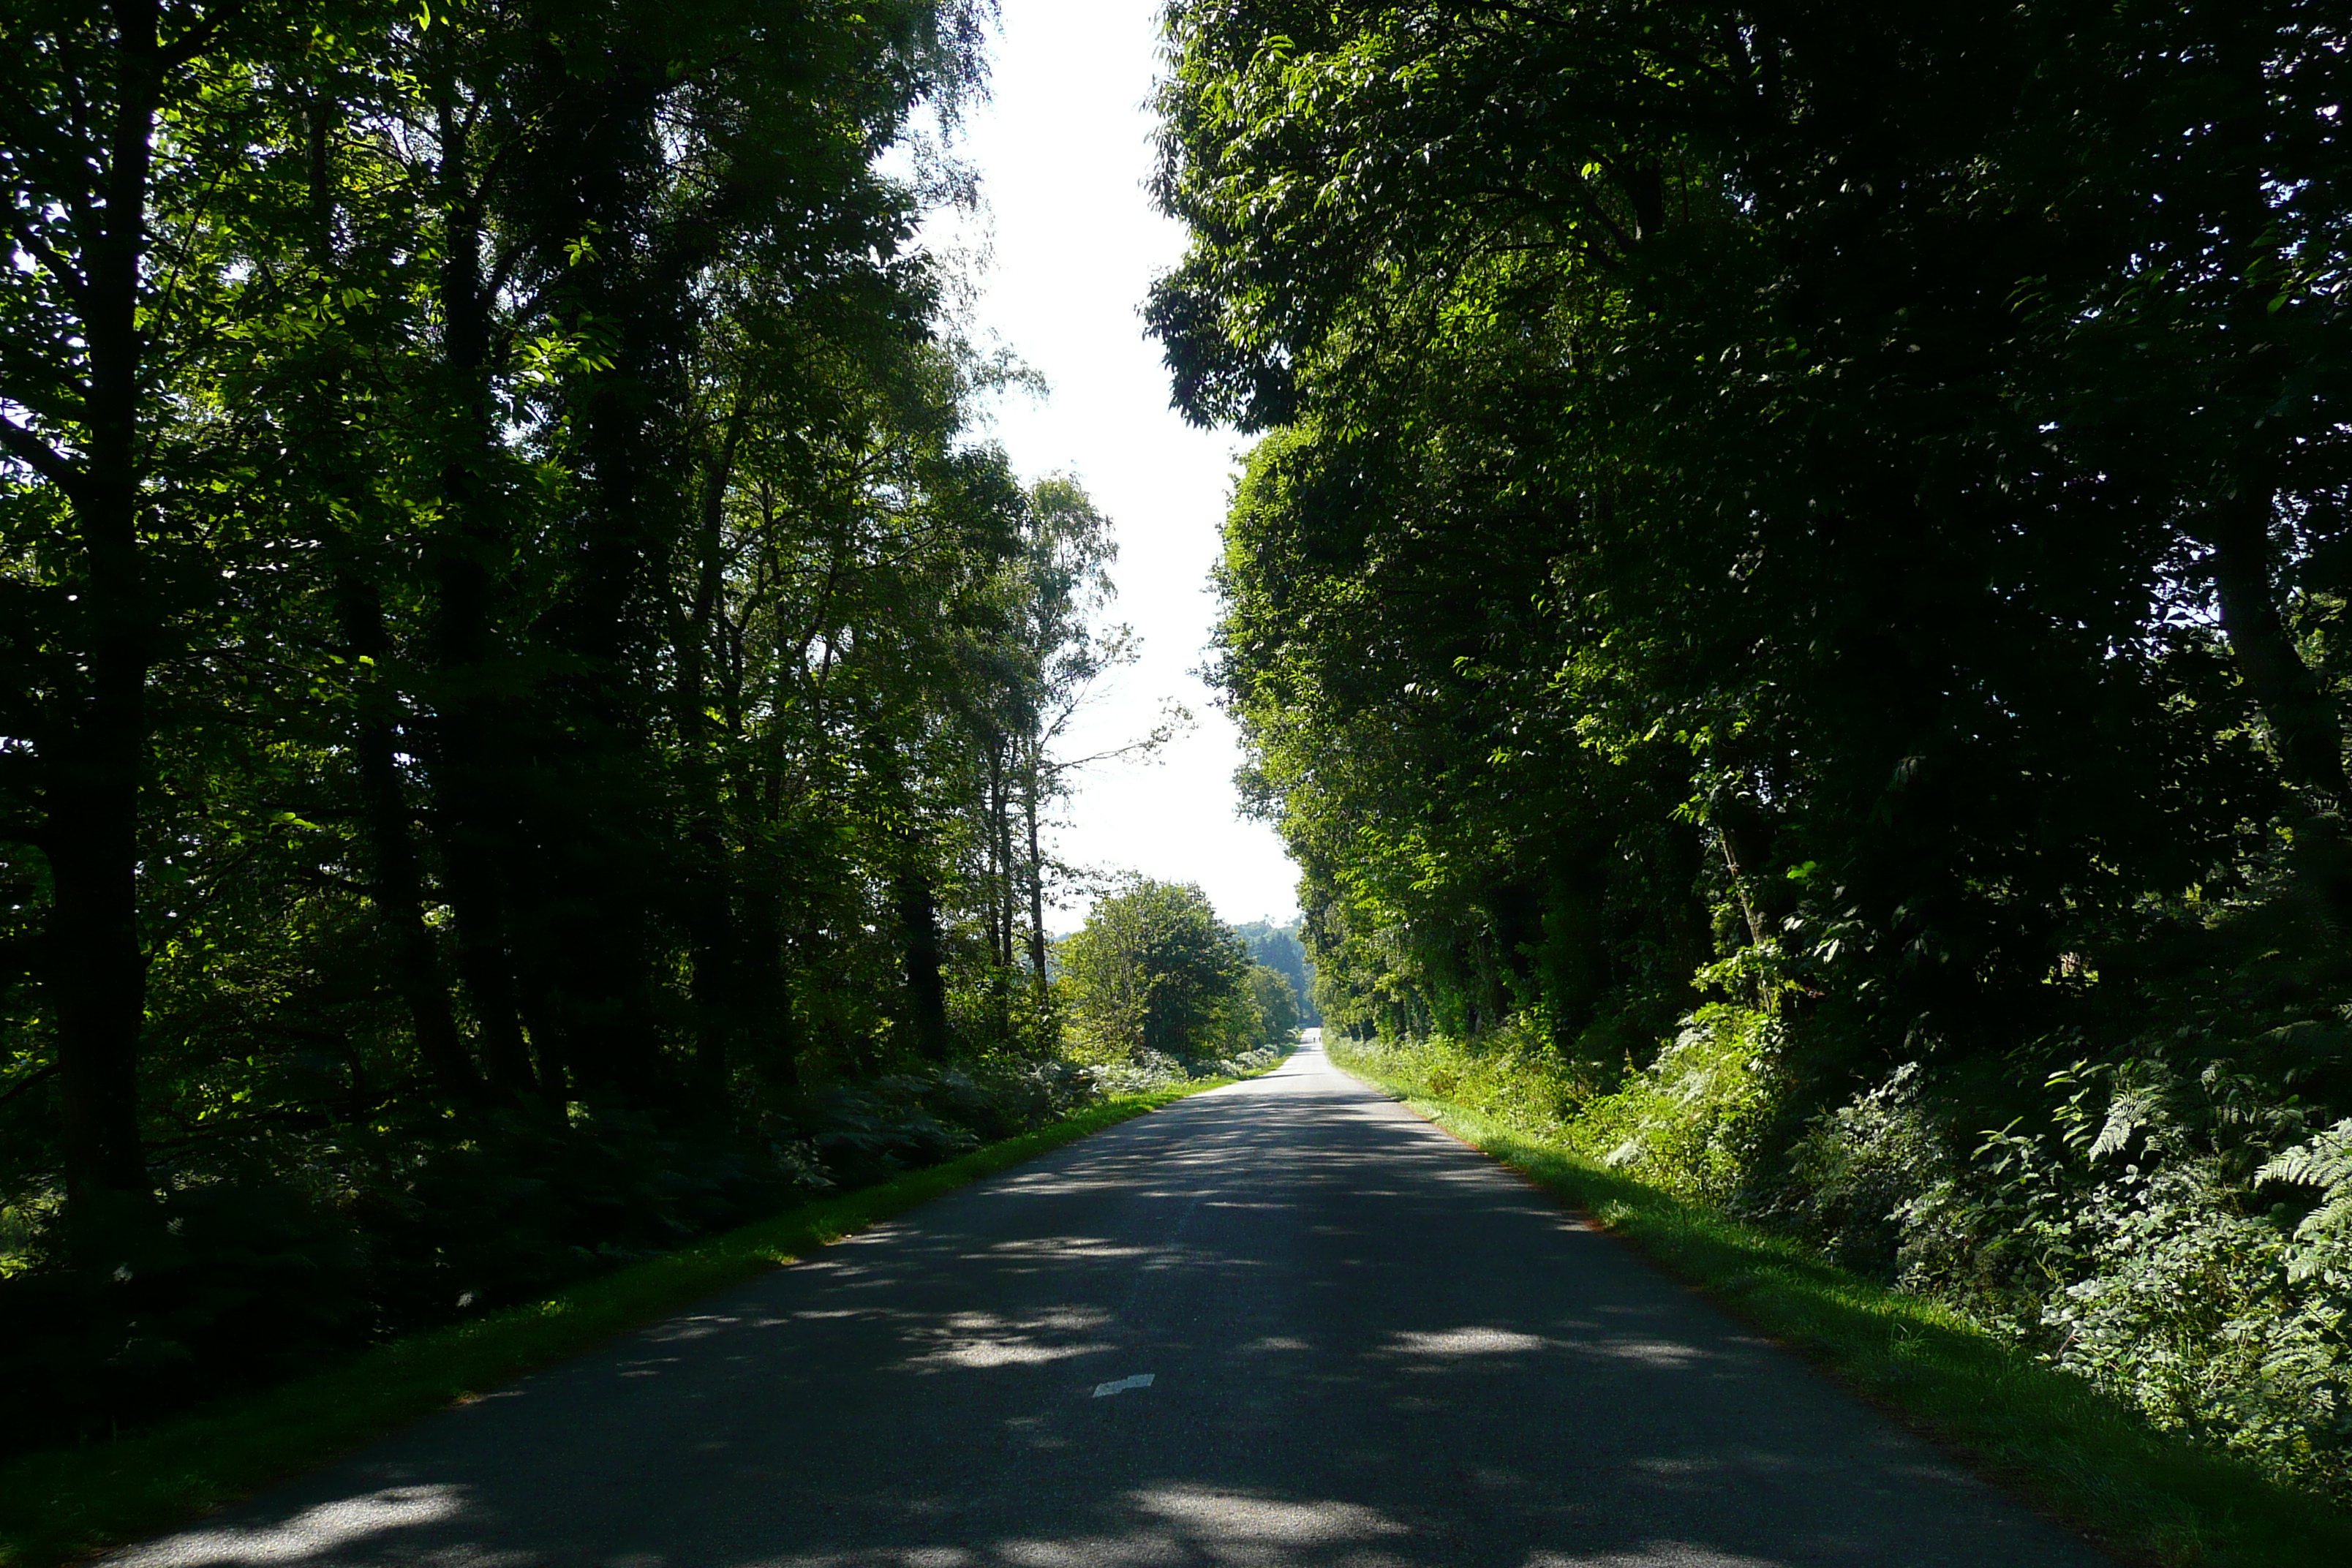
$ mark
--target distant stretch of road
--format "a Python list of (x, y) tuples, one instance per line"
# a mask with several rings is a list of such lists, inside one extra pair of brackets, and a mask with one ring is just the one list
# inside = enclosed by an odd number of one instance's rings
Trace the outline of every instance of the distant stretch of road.
[(1312, 1563), (1341, 1568), (1859, 1564), (2095, 1568), (2102, 1560), (1446, 1135), (1340, 1074), (1310, 1047), (1275, 1075), (1188, 1100), (955, 1194), (624, 1341), (434, 1418), (193, 1530), (119, 1556), (125, 1568), (301, 1563), (466, 1568), (1153, 1567)]

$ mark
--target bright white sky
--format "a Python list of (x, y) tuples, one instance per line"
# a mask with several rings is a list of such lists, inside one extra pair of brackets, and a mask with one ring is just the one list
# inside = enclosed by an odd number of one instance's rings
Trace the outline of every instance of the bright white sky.
[[(1114, 676), (1064, 750), (1067, 756), (1107, 752), (1150, 731), (1167, 700), (1181, 701), (1199, 721), (1150, 764), (1103, 763), (1084, 779), (1056, 840), (1063, 857), (1103, 870), (1133, 869), (1163, 880), (1197, 881), (1229, 922), (1295, 914), (1297, 874), (1271, 827), (1237, 818), (1232, 775), (1241, 758), (1235, 731), (1197, 677), (1216, 611), (1207, 579), (1242, 438), (1188, 427), (1169, 406), (1167, 376), (1138, 312), (1152, 278), (1180, 258), (1182, 231), (1153, 210), (1142, 184), (1151, 166), (1151, 117), (1144, 106), (1158, 72), (1156, 0), (1003, 0), (990, 101), (970, 119), (954, 150), (980, 173), (983, 210), (973, 220), (935, 222), (927, 237), (939, 246), (992, 245), (971, 324), (979, 342), (1000, 341), (1048, 380), (1049, 396), (1009, 395), (996, 406), (994, 431), (1024, 479), (1072, 471), (1114, 523), (1119, 548), (1113, 619), (1131, 622), (1143, 639), (1141, 662)], [(1074, 929), (1085, 911), (1076, 908), (1048, 923)]]

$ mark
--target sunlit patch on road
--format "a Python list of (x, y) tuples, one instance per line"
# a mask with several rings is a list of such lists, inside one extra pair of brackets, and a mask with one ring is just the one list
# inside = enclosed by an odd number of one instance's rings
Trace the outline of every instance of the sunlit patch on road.
[(201, 1527), (110, 1559), (112, 1568), (205, 1568), (208, 1565), (293, 1563), (327, 1556), (386, 1533), (453, 1520), (465, 1506), (462, 1489), (453, 1486), (419, 1486), (390, 1489), (322, 1504), (273, 1524)]
[(933, 1342), (932, 1347), (909, 1359), (906, 1365), (927, 1370), (949, 1368), (981, 1369), (1047, 1363), (1093, 1353), (1109, 1347), (1097, 1341), (1065, 1338), (1097, 1331), (1108, 1322), (1111, 1315), (1099, 1310), (1063, 1308), (1016, 1317), (969, 1311), (950, 1316), (943, 1324), (920, 1328), (915, 1332)]
[(1408, 1354), (1429, 1356), (1449, 1356), (1525, 1353), (1546, 1349), (1549, 1342), (1538, 1335), (1484, 1326), (1468, 1326), (1436, 1331), (1402, 1331), (1391, 1338), (1392, 1348)]
[(1778, 1560), (1726, 1554), (1696, 1543), (1679, 1541), (1650, 1542), (1634, 1552), (1612, 1552), (1601, 1555), (1571, 1557), (1542, 1552), (1529, 1558), (1524, 1568), (1782, 1568)]

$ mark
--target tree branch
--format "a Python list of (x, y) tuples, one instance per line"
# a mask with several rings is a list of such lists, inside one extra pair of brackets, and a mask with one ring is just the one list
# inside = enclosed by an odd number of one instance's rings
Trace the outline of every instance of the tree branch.
[(57, 1063), (52, 1062), (26, 1076), (0, 1093), (0, 1106), (4, 1106), (19, 1095), (57, 1075), (58, 1068)]
[(84, 275), (68, 260), (66, 257), (41, 237), (37, 228), (22, 214), (12, 216), (11, 231), (17, 244), (61, 282), (77, 306), (82, 303), (88, 291)]
[(77, 501), (82, 498), (83, 477), (78, 468), (47, 442), (5, 416), (0, 414), (0, 448), (22, 461)]

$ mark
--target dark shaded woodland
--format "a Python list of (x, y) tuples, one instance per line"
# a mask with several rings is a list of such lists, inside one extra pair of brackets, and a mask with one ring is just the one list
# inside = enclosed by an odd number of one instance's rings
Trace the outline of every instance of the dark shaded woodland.
[(1853, 1265), (1951, 1302), (2178, 1426), (2320, 1485), (2352, 1485), (2352, 794), (2345, 761), (2352, 568), (2352, 170), (2344, 112), (2352, 41), (2342, 8), (2299, 0), (2011, 5), (1176, 2), (1160, 195), (1192, 243), (1150, 307), (1186, 412), (1260, 434), (1226, 529), (1222, 677), (1254, 750), (1245, 781), (1305, 871), (1306, 942), (1332, 1031), (1619, 1166), (1785, 1226)]
[(946, 327), (947, 276), (913, 242), (921, 213), (970, 194), (941, 138), (980, 84), (983, 9), (960, 3), (412, 4), (11, 1), (0, 13), (0, 148), (12, 259), (0, 279), (0, 1448), (112, 1430), (204, 1394), (292, 1373), (348, 1348), (524, 1298), (831, 1186), (868, 1181), (1054, 1117), (1093, 1089), (1057, 1052), (1041, 925), (1055, 871), (1039, 836), (1065, 776), (1050, 743), (1075, 695), (1124, 645), (1106, 628), (1108, 525), (1066, 479), (1024, 487), (966, 427), (973, 398), (1015, 372), (972, 357)]

